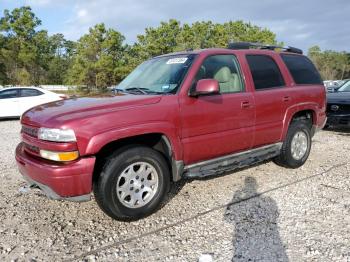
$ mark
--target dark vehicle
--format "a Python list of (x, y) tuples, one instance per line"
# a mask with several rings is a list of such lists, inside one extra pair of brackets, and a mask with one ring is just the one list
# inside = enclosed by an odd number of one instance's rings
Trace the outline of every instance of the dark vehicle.
[(308, 158), (315, 131), (324, 127), (326, 119), (326, 103), (325, 88), (314, 65), (299, 49), (289, 47), (280, 52), (274, 51), (275, 47), (254, 45), (255, 49), (250, 49), (251, 43), (237, 43), (226, 49), (207, 49), (169, 54), (150, 59), (139, 66), (118, 85), (119, 94), (113, 97), (85, 98), (69, 99), (33, 108), (22, 115), (22, 141), (17, 147), (16, 158), (19, 169), (30, 186), (41, 188), (50, 198), (80, 201), (89, 200), (93, 191), (97, 202), (103, 211), (113, 218), (124, 220), (136, 219), (147, 216), (159, 208), (172, 183), (185, 178), (198, 178), (222, 173), (267, 159), (275, 159), (276, 163), (289, 168), (301, 167)]
[(342, 80), (330, 81), (330, 82), (327, 86), (326, 84), (327, 92), (337, 92), (339, 88), (340, 88), (344, 85), (349, 81), (349, 79), (346, 79)]
[(350, 127), (350, 81), (348, 81), (340, 87), (336, 92), (332, 93), (327, 93), (327, 116), (328, 118), (326, 126), (335, 127)]

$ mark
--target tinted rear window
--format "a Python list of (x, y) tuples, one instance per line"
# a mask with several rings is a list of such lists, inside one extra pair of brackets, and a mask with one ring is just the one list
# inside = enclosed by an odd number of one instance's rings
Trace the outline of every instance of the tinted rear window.
[(252, 75), (256, 91), (257, 90), (271, 88), (281, 87), (285, 85), (284, 80), (278, 67), (274, 60), (270, 57), (265, 55), (247, 55), (247, 59)]
[(281, 56), (294, 80), (295, 84), (322, 84), (322, 81), (320, 76), (317, 70), (313, 64), (307, 57), (298, 55), (281, 54)]
[(21, 96), (24, 97), (38, 96), (42, 94), (44, 94), (40, 91), (35, 89), (22, 89), (21, 92)]

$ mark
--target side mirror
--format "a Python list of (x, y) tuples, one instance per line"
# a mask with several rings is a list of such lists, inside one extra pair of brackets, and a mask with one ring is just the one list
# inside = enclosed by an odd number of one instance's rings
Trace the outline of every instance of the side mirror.
[(190, 96), (196, 97), (200, 96), (218, 94), (219, 92), (219, 84), (217, 80), (213, 79), (202, 79), (198, 81), (196, 86), (194, 90), (190, 93)]

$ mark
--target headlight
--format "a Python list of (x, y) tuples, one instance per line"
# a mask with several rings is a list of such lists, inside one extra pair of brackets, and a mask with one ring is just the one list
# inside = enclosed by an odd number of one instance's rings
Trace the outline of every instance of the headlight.
[(75, 134), (73, 130), (69, 129), (58, 129), (44, 128), (40, 128), (38, 132), (38, 138), (42, 140), (52, 141), (57, 142), (75, 142), (76, 140)]
[(54, 161), (61, 161), (59, 162), (71, 161), (75, 160), (79, 157), (79, 153), (77, 151), (69, 152), (55, 152), (44, 150), (40, 150), (40, 156), (46, 159), (48, 159)]

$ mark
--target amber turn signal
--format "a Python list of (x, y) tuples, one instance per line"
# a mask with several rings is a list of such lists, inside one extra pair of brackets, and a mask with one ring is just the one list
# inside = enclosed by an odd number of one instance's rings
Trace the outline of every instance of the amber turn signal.
[(76, 160), (79, 156), (79, 155), (78, 151), (66, 152), (55, 152), (44, 150), (40, 150), (40, 156), (46, 159), (54, 161), (64, 162)]

